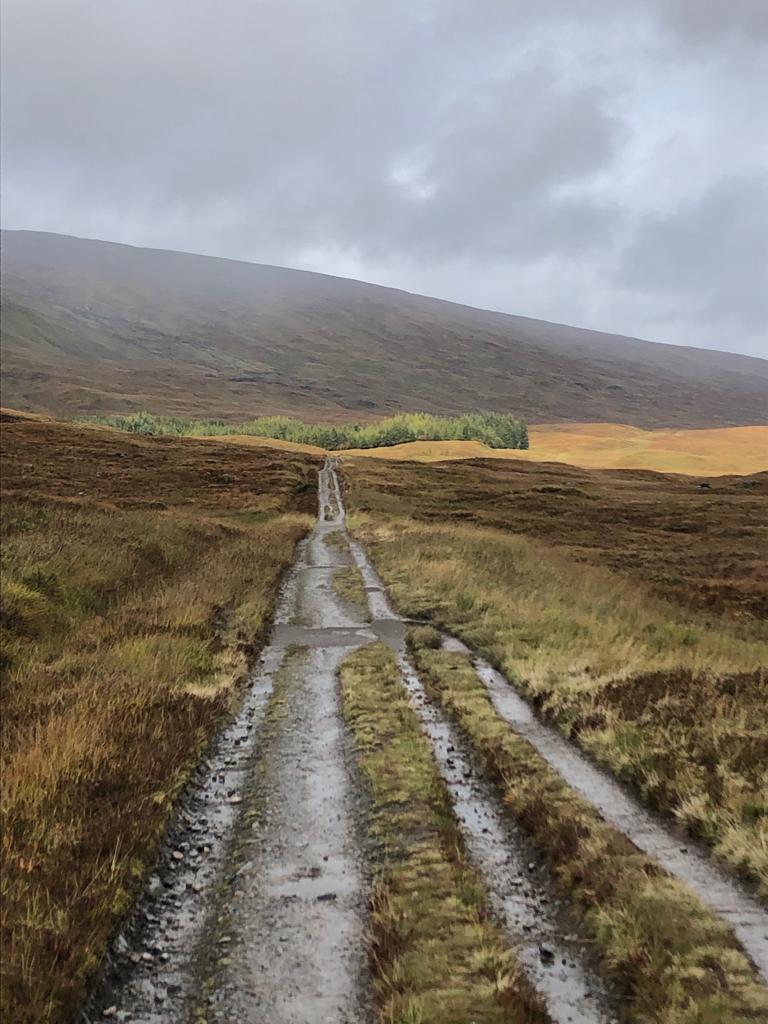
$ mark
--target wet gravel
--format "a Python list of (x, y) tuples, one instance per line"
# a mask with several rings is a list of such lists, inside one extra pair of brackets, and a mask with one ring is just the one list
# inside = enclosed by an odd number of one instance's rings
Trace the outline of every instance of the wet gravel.
[(84, 1022), (103, 1018), (151, 1024), (183, 1019), (184, 1009), (198, 985), (199, 969), (196, 952), (204, 940), (211, 907), (212, 893), (227, 864), (231, 839), (242, 801), (242, 790), (252, 767), (254, 748), (272, 689), (272, 676), (284, 656), (284, 648), (278, 644), (266, 649), (238, 715), (214, 741), (182, 796), (153, 874), (120, 935), (112, 942), (103, 976), (81, 1018)]

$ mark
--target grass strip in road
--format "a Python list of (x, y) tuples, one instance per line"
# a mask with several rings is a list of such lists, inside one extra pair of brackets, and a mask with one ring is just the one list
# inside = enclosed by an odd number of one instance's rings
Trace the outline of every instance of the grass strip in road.
[(350, 605), (367, 620), (369, 616), (368, 600), (361, 571), (356, 565), (344, 568), (336, 569), (333, 574), (332, 581), (333, 590), (343, 601)]
[(375, 643), (352, 654), (340, 669), (344, 715), (353, 730), (361, 769), (370, 795), (369, 833), (375, 846), (375, 882), (372, 903), (372, 932), (371, 960), (379, 1021), (389, 1024), (416, 1024), (439, 1021), (443, 1024), (494, 1024), (504, 1022), (542, 1024), (549, 1019), (488, 913), (481, 881), (467, 861), (448, 793), (405, 692), (396, 661), (386, 645)]
[(505, 800), (550, 865), (564, 895), (574, 904), (596, 943), (603, 960), (627, 993), (627, 1019), (648, 1024), (729, 1024), (768, 1019), (768, 990), (760, 984), (728, 928), (680, 882), (671, 878), (600, 817), (597, 811), (570, 788), (527, 741), (517, 735), (497, 714), (467, 655), (439, 651), (440, 635), (431, 627), (413, 629), (409, 640), (416, 664), (429, 694), (449, 711), (470, 739), (489, 775), (495, 780)]
[(351, 562), (351, 554), (346, 534), (343, 530), (339, 529), (326, 534), (324, 538), (324, 543), (333, 548), (348, 561)]

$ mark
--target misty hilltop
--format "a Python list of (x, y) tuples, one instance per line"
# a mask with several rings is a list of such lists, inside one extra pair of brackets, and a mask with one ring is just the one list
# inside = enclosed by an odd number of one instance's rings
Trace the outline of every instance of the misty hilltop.
[(752, 357), (660, 344), (473, 308), (384, 287), (309, 272), (37, 232), (5, 231), (2, 236), (3, 404), (22, 409), (69, 415), (121, 412), (143, 407), (155, 412), (240, 418), (275, 412), (297, 413), (320, 420), (383, 415), (404, 409), (453, 414), (480, 408), (514, 413), (533, 422), (608, 421), (644, 426), (695, 427), (764, 423), (768, 418), (768, 362)]

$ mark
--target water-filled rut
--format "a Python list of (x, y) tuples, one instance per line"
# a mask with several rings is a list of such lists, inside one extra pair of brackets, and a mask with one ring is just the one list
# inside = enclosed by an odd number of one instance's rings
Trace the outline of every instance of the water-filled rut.
[(364, 581), (372, 617), (377, 624), (392, 623), (389, 630), (378, 629), (396, 653), (405, 687), (433, 753), (438, 769), (447, 788), (466, 848), (486, 887), (491, 904), (516, 957), (544, 1001), (551, 1019), (558, 1024), (606, 1024), (617, 1019), (612, 996), (597, 972), (588, 942), (573, 925), (556, 894), (554, 882), (506, 811), (494, 787), (475, 770), (470, 750), (445, 712), (430, 700), (404, 649), (407, 623), (394, 612), (378, 575), (362, 545), (350, 538), (350, 548)]

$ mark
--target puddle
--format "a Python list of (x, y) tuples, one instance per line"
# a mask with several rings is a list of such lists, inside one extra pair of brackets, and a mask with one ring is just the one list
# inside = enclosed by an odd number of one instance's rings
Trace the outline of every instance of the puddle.
[(281, 674), (280, 709), (265, 759), (258, 764), (258, 810), (243, 857), (247, 858), (229, 909), (227, 959), (209, 1001), (210, 1020), (248, 1024), (341, 1021), (352, 1023), (370, 1020), (366, 950), (368, 892), (361, 858), (354, 759), (340, 709), (336, 672), (350, 650), (375, 640), (377, 634), (351, 612), (332, 590), (333, 573), (350, 559), (330, 538), (339, 531), (344, 516), (337, 483), (327, 464), (320, 476), (320, 518), (297, 565), (293, 612), (276, 627), (275, 640), (290, 650)]

